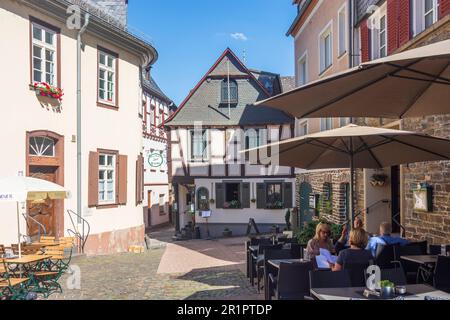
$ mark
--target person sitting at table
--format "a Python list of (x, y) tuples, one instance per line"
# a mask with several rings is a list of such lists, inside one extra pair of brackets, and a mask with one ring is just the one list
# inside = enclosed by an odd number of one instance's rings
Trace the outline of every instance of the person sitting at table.
[[(349, 238), (348, 229), (347, 225), (344, 225), (341, 235), (341, 236), (336, 243), (335, 246), (336, 253), (339, 254), (339, 252), (345, 249), (349, 244)], [(363, 222), (361, 218), (360, 217), (356, 217), (353, 223), (353, 227), (354, 229), (363, 228)]]
[(373, 258), (369, 251), (365, 250), (369, 240), (368, 233), (362, 228), (359, 228), (351, 230), (349, 238), (350, 248), (343, 250), (340, 252), (335, 265), (329, 264), (333, 271), (341, 271), (345, 264), (353, 263), (358, 264), (369, 264), (372, 262)]
[(325, 223), (319, 223), (316, 228), (316, 232), (314, 238), (309, 241), (306, 249), (308, 257), (305, 257), (310, 260), (314, 257), (320, 255), (320, 249), (325, 249), (329, 251), (333, 254), (335, 251), (331, 237), (331, 229), (329, 224)]
[(377, 247), (379, 244), (386, 245), (394, 245), (399, 244), (397, 245), (404, 246), (410, 243), (409, 241), (400, 237), (391, 236), (392, 230), (392, 225), (388, 222), (382, 222), (380, 225), (380, 236), (371, 237), (368, 244), (367, 248), (372, 254), (374, 258), (376, 255)]

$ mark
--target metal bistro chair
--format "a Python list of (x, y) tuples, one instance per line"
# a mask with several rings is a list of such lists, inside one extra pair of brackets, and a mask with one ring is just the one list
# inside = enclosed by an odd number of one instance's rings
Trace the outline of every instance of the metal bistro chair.
[(281, 263), (279, 272), (277, 278), (270, 273), (269, 278), (270, 285), (274, 290), (274, 294), (277, 300), (305, 300), (305, 297), (310, 296), (309, 273), (313, 270), (313, 266), (311, 262), (303, 262), (301, 263)]
[(433, 279), (433, 286), (439, 290), (444, 291), (450, 293), (450, 257), (440, 255), (438, 258), (434, 272)]
[(403, 286), (407, 285), (407, 279), (406, 279), (404, 271), (400, 268), (396, 268), (392, 269), (381, 269), (381, 279), (384, 280), (388, 280), (398, 286)]
[(28, 290), (29, 278), (15, 278), (10, 275), (8, 267), (5, 261), (1, 259), (1, 267), (5, 271), (1, 274), (0, 281), (0, 300), (25, 300), (27, 297), (29, 292)]
[(423, 245), (414, 243), (406, 246), (401, 246), (397, 248), (396, 252), (397, 260), (399, 260), (401, 264), (406, 277), (408, 283), (413, 284), (418, 282), (419, 265), (413, 262), (400, 259), (401, 256), (403, 256), (426, 255), (426, 246), (424, 250)]
[[(429, 248), (430, 255), (441, 255), (441, 245), (430, 245)], [(450, 250), (450, 245), (446, 245), (446, 252), (449, 252)]]
[(401, 265), (400, 261), (398, 261), (396, 257), (396, 253), (399, 247), (399, 245), (388, 245), (378, 244), (376, 252), (375, 260), (375, 264), (379, 266), (381, 269), (385, 268), (385, 269), (400, 267)]
[(260, 293), (261, 288), (260, 283), (261, 285), (261, 279), (264, 278), (264, 288), (267, 289), (267, 278), (269, 273), (275, 274), (278, 271), (267, 262), (270, 260), (276, 260), (293, 259), (290, 250), (284, 249), (266, 249), (264, 252), (264, 265), (258, 266), (257, 271), (257, 285), (258, 293)]

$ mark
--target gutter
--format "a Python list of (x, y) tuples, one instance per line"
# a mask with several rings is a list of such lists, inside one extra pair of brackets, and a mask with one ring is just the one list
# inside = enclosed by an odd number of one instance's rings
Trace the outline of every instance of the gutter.
[[(78, 214), (77, 221), (79, 225), (81, 223), (82, 207), (82, 116), (81, 93), (81, 57), (82, 45), (81, 36), (85, 33), (90, 21), (90, 14), (86, 13), (83, 27), (79, 31), (77, 35), (77, 212)], [(83, 232), (84, 235), (84, 229)]]

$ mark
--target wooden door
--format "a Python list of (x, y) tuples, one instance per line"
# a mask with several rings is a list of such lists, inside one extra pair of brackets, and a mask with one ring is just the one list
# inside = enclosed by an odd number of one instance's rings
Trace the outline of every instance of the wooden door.
[[(28, 211), (28, 215), (36, 220), (43, 225), (44, 225), (48, 236), (56, 236), (55, 223), (55, 201), (48, 199), (41, 202), (34, 202), (28, 201), (27, 206)], [(30, 176), (36, 178), (56, 183), (56, 169), (51, 167), (42, 167), (36, 166), (30, 168)], [(39, 226), (30, 218), (27, 223), (28, 233), (29, 236), (34, 237), (39, 234)], [(42, 235), (42, 229), (41, 232)]]

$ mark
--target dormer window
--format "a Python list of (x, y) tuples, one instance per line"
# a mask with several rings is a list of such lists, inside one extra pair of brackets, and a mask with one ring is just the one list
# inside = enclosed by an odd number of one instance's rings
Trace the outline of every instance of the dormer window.
[(221, 86), (221, 102), (222, 104), (226, 104), (230, 103), (233, 104), (237, 104), (238, 102), (238, 87), (236, 81), (232, 80), (228, 81), (229, 80), (223, 80)]

